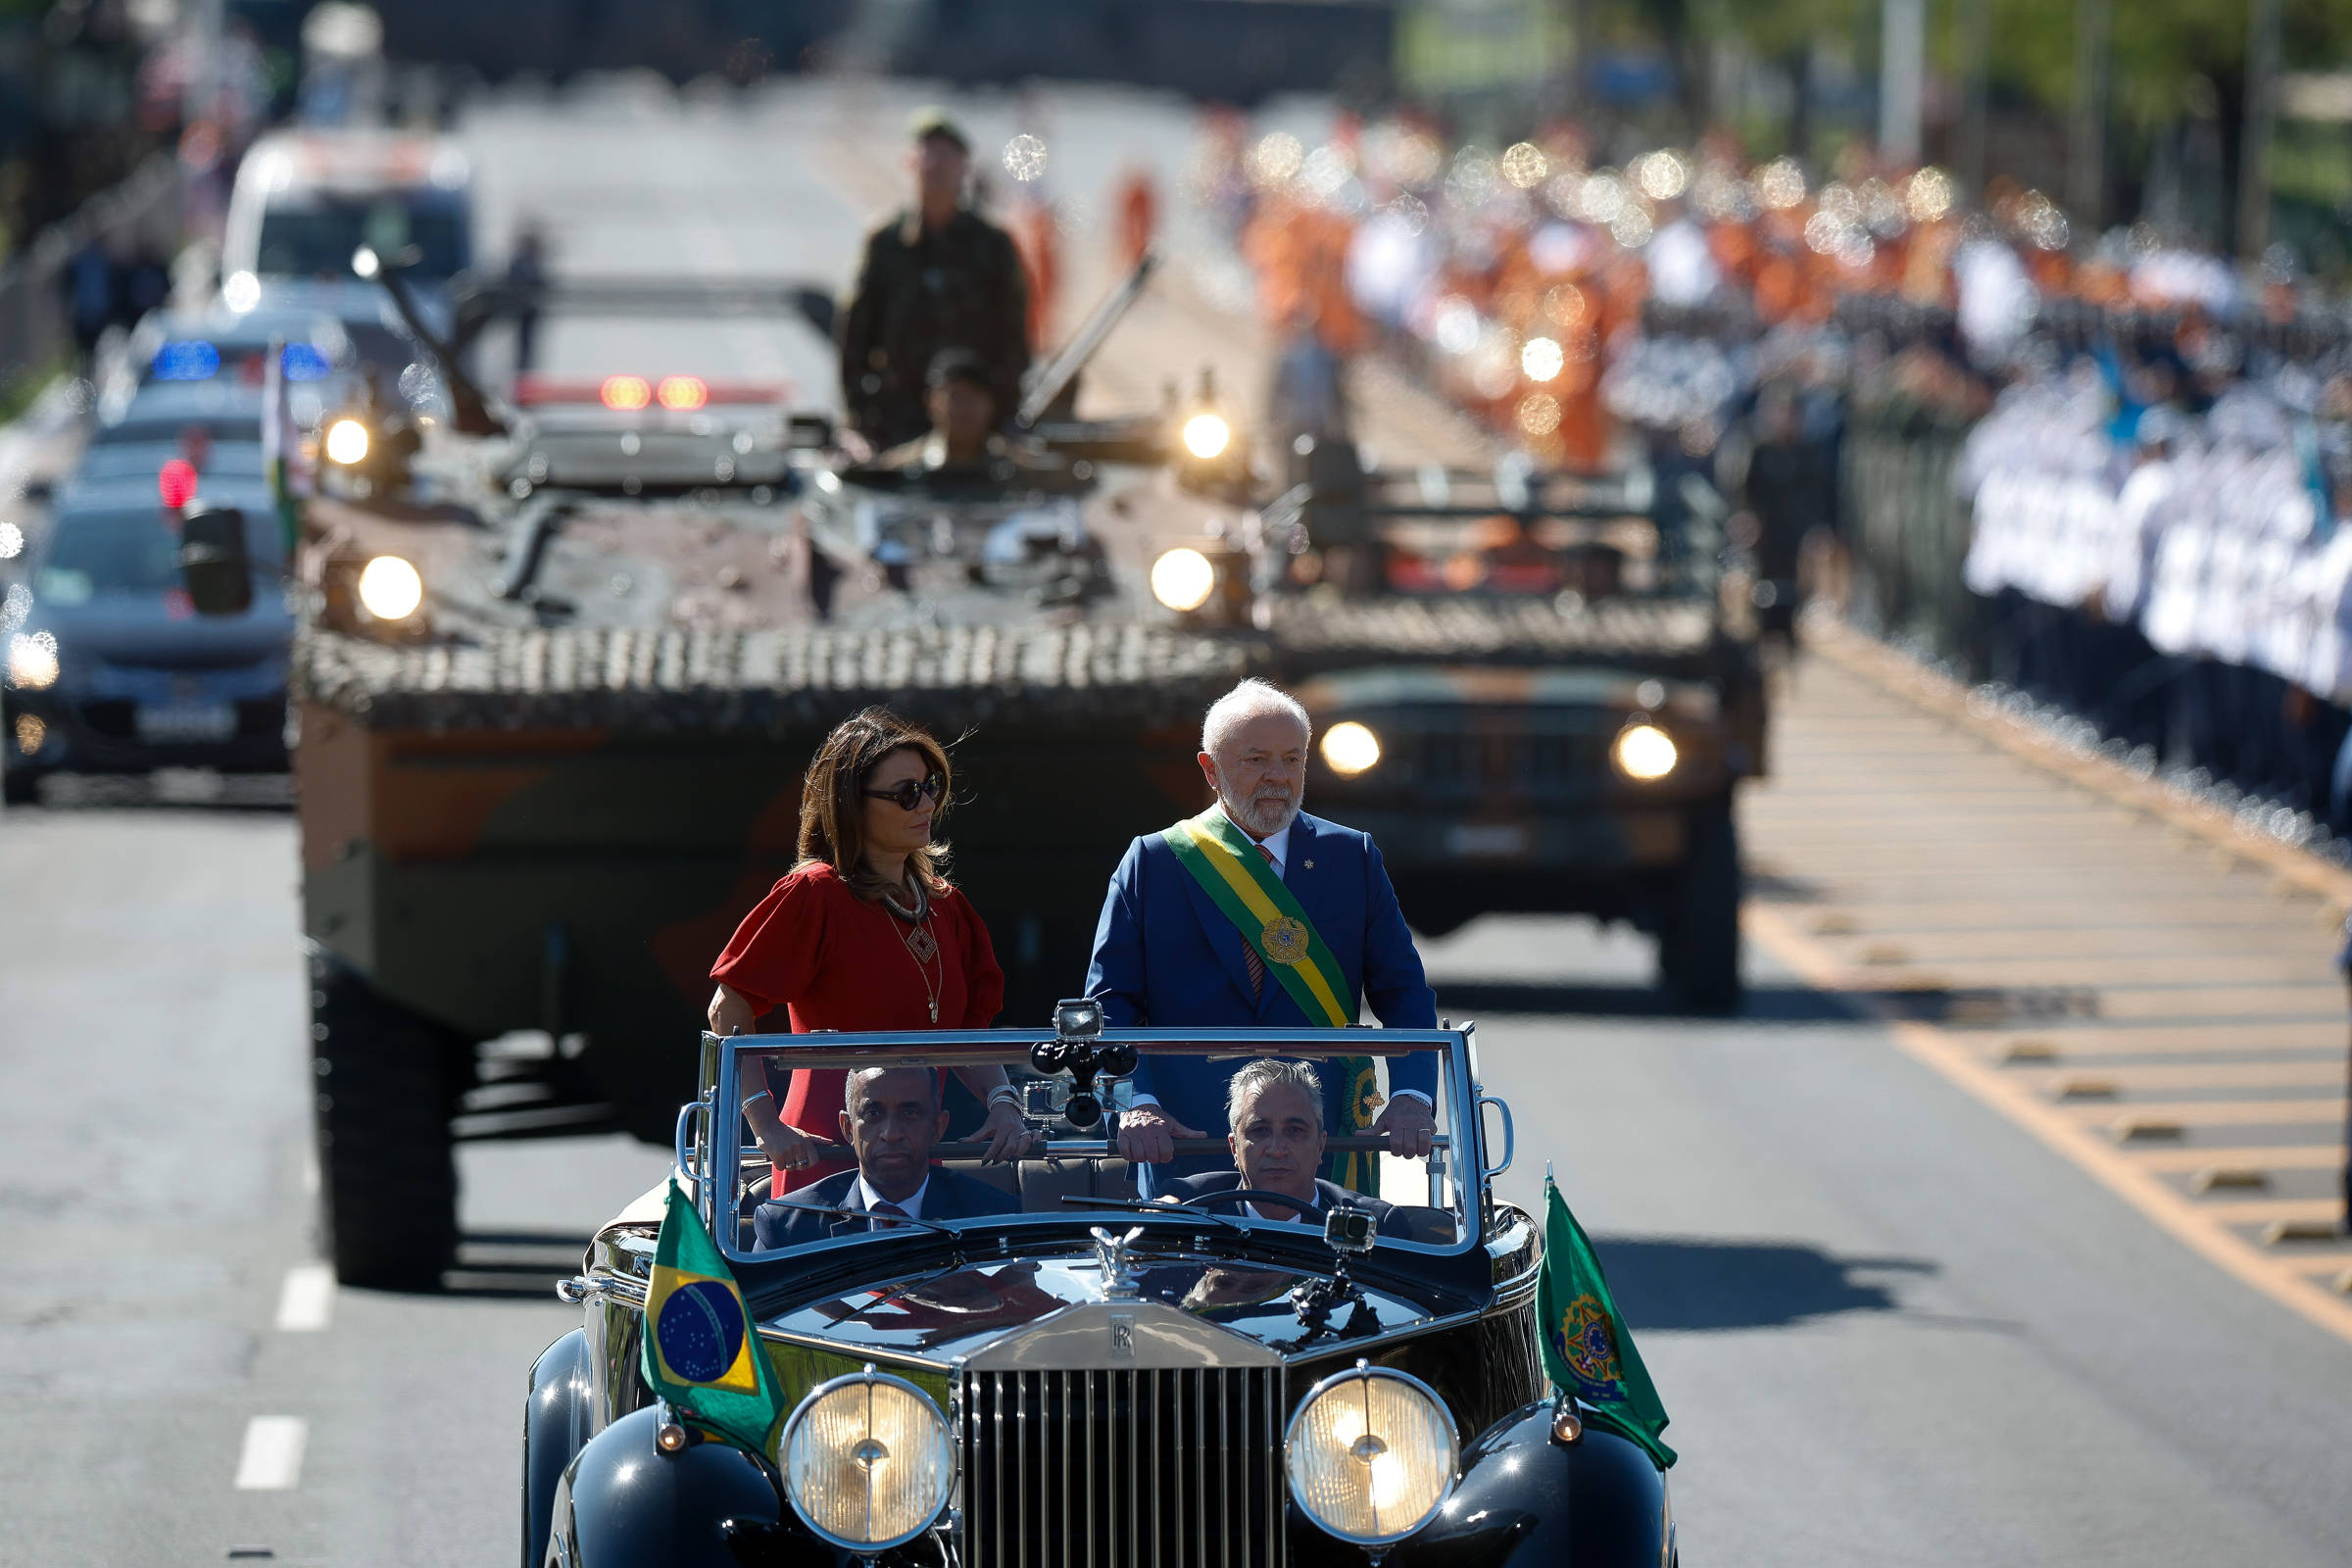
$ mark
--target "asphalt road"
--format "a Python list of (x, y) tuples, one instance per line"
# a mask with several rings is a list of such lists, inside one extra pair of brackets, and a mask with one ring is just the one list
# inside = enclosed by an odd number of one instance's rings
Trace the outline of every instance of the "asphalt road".
[[(2340, 1564), (2352, 1557), (2352, 1347), (2187, 1249), (2044, 1141), (1929, 1065), (1848, 996), (1815, 989), (1769, 950), (1752, 949), (1747, 1015), (1700, 1022), (1656, 1011), (1642, 945), (1571, 922), (1493, 918), (1426, 948), (1446, 1013), (1478, 1017), (1488, 1082), (1518, 1107), (1519, 1157), (1504, 1190), (1534, 1204), (1546, 1159), (1600, 1247), (1674, 1420), (1676, 1500), (1691, 1564)], [(662, 1154), (612, 1139), (467, 1149), (466, 1270), (432, 1298), (314, 1289), (294, 825), (285, 812), (102, 804), (0, 814), (0, 1242), (12, 1263), (0, 1300), (0, 1563), (216, 1562), (248, 1547), (289, 1562), (496, 1564), (515, 1551), (517, 1409), (530, 1357), (577, 1318), (548, 1294), (595, 1224), (660, 1174)], [(615, 271), (645, 270), (683, 233), (784, 268), (813, 267), (866, 216), (855, 183), (795, 163), (840, 117), (785, 100), (745, 121), (610, 92), (581, 107), (517, 106), (475, 122), (487, 201), (509, 217), (551, 197), (561, 163), (609, 198), (563, 217), (556, 254), (611, 245)], [(551, 332), (551, 368), (600, 371), (692, 346), (705, 372), (821, 374), (790, 323), (627, 341)], [(1056, 103), (1057, 123), (1104, 171), (1173, 109)], [(1803, 678), (1786, 698), (1784, 745), (1829, 745), (1851, 704), (1828, 683)], [(1778, 784), (1748, 811), (1751, 855), (1838, 861), (1818, 839), (1792, 850)], [(786, 154), (746, 168), (765, 206), (716, 201), (724, 172), (756, 142)], [(1841, 763), (1890, 793), (1930, 787), (1892, 752)], [(559, 117), (621, 127), (589, 149), (556, 133)], [(904, 108), (888, 100), (860, 111), (890, 124)]]

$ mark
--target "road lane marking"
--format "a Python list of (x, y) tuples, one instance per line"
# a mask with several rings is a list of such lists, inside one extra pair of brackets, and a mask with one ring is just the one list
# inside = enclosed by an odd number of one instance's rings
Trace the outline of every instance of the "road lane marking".
[(2346, 1122), (2347, 1106), (2344, 1098), (2296, 1101), (2132, 1101), (2119, 1118), (2114, 1103), (2053, 1102), (2053, 1106), (2091, 1125), (2114, 1127), (2127, 1123), (2160, 1122), (2180, 1127), (2266, 1125), (2341, 1127)]
[(2134, 1154), (2134, 1160), (2145, 1169), (2188, 1173), (2208, 1167), (2246, 1167), (2271, 1170), (2338, 1170), (2343, 1165), (2344, 1152), (2340, 1146), (2195, 1147)]
[(307, 1439), (307, 1423), (302, 1417), (280, 1416), (252, 1416), (246, 1427), (233, 1486), (240, 1491), (289, 1491), (298, 1484)]
[(2071, 1069), (2020, 1067), (2015, 1072), (2022, 1082), (2041, 1082), (2056, 1092), (2074, 1084), (2078, 1093), (2088, 1092), (2082, 1086), (2094, 1077), (2108, 1082), (2116, 1093), (2139, 1093), (2161, 1088), (2174, 1089), (2218, 1087), (2340, 1089), (2346, 1078), (2346, 1066), (2340, 1047), (2331, 1060), (2263, 1061), (2230, 1060), (2195, 1063), (2102, 1063), (2097, 1074), (2078, 1073)]
[[(2163, 1231), (2217, 1267), (2321, 1328), (2352, 1344), (2352, 1301), (2317, 1287), (2317, 1282), (2270, 1255), (2218, 1218), (2212, 1206), (2190, 1199), (2110, 1143), (2091, 1125), (2046, 1101), (1960, 1040), (1935, 1026), (1893, 1015), (1885, 1004), (1863, 993), (1857, 1000), (1881, 1020), (1900, 1049), (2004, 1115), (2065, 1156)], [(1745, 928), (1808, 983), (1830, 992), (1847, 991), (1845, 971), (1833, 955), (1777, 911), (1751, 904), (1742, 911)]]
[(276, 1313), (275, 1326), (280, 1332), (321, 1332), (330, 1325), (335, 1293), (335, 1281), (331, 1265), (312, 1261), (289, 1268), (284, 1278)]

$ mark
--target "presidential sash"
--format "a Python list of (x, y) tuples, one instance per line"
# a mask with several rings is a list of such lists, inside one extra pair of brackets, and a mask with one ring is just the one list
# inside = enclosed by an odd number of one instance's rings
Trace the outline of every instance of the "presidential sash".
[(1198, 817), (1172, 825), (1162, 835), (1176, 856), (1263, 961), (1268, 974), (1279, 979), (1312, 1023), (1345, 1028), (1354, 1022), (1343, 1000), (1349, 990), (1341, 968), (1296, 901), (1251, 841), (1214, 807)]
[[(1268, 976), (1279, 980), (1311, 1022), (1340, 1029), (1356, 1022), (1349, 1009), (1350, 987), (1332, 953), (1258, 849), (1216, 806), (1198, 816), (1171, 826), (1162, 835), (1176, 857), (1261, 959)], [(1377, 1073), (1372, 1057), (1336, 1058), (1343, 1081), (1336, 1086), (1341, 1113), (1335, 1131), (1354, 1136), (1368, 1127), (1378, 1112)], [(1377, 1166), (1370, 1154), (1333, 1154), (1327, 1162), (1328, 1179), (1366, 1195), (1377, 1192)]]

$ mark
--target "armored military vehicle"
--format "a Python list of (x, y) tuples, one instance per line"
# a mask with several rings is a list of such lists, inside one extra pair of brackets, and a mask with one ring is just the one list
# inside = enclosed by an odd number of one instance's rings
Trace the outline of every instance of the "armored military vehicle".
[(1657, 938), (1659, 976), (1670, 998), (1693, 1011), (1731, 1011), (1741, 996), (1735, 786), (1765, 766), (1766, 697), (1751, 625), (1721, 591), (1722, 502), (1690, 475), (1665, 494), (1645, 468), (1607, 476), (1544, 473), (1512, 459), (1489, 471), (1360, 472), (1352, 450), (1337, 443), (1303, 454), (1300, 485), (1260, 516), (1252, 619), (1267, 635), (1270, 658), (1315, 717), (1318, 741), (1308, 789), (1319, 809), (1375, 835), (1408, 918), (1422, 932), (1441, 935), (1489, 910), (1578, 913), (1625, 921)]
[[(956, 797), (947, 824), (958, 881), (987, 918), (1007, 976), (1006, 1018), (1040, 1018), (1083, 977), (1102, 889), (1128, 840), (1202, 805), (1193, 754), (1204, 706), (1246, 672), (1300, 679), (1329, 719), (1318, 801), (1381, 833), (1416, 916), (1442, 930), (1482, 907), (1590, 907), (1645, 918), (1710, 903), (1665, 896), (1682, 864), (1728, 854), (1729, 722), (1737, 681), (1713, 678), (1714, 624), (1682, 578), (1627, 567), (1624, 595), (1597, 588), (1600, 542), (1566, 547), (1586, 591), (1436, 601), (1392, 587), (1405, 553), (1383, 539), (1382, 480), (1332, 473), (1327, 453), (1268, 506), (1244, 443), (1207, 396), (1120, 422), (1072, 419), (1068, 384), (1143, 279), (1132, 278), (1027, 391), (1016, 439), (978, 472), (852, 464), (769, 392), (647, 368), (577, 390), (526, 384), (515, 408), (489, 398), (463, 373), (465, 340), (499, 312), (808, 310), (796, 286), (607, 282), (460, 293), (442, 337), (388, 266), (383, 280), (444, 368), (430, 408), (364, 407), (323, 420), (296, 556), (305, 606), (291, 671), (323, 1209), (336, 1269), (349, 1282), (429, 1285), (456, 1253), (455, 1142), (619, 1128), (661, 1142), (696, 1066), (660, 1043), (690, 1036), (709, 994), (708, 967), (738, 919), (793, 862), (802, 772), (824, 732), (854, 710), (882, 701), (956, 742)], [(1444, 798), (1448, 818), (1413, 816), (1416, 790), (1479, 790), (1482, 775), (1405, 760), (1452, 733), (1486, 743), (1554, 719), (1567, 700), (1582, 737), (1550, 787), (1517, 797)], [(1620, 728), (1638, 706), (1690, 752), (1676, 782), (1600, 783)], [(237, 532), (189, 520), (190, 595), (220, 600)], [(1451, 705), (1413, 697), (1412, 679), (1472, 683)], [(1386, 771), (1342, 749), (1363, 732), (1390, 750)], [(1718, 868), (1705, 898), (1736, 898), (1736, 873)], [(1562, 839), (1540, 816), (1574, 811)]]
[[(363, 253), (445, 372), (416, 404), (330, 410), (314, 438), (318, 482), (302, 503), (295, 569), (303, 604), (291, 678), (323, 1211), (340, 1277), (377, 1285), (431, 1284), (456, 1253), (455, 1142), (619, 1128), (661, 1141), (696, 1064), (657, 1043), (691, 1035), (709, 993), (708, 967), (739, 917), (793, 861), (802, 772), (825, 731), (856, 709), (881, 701), (959, 743), (952, 829), (957, 878), (990, 918), (1008, 981), (1008, 1017), (1039, 1017), (1082, 976), (1104, 879), (1133, 833), (1199, 808), (1196, 732), (1201, 709), (1249, 666), (1245, 646), (1182, 624), (1147, 591), (1152, 538), (1211, 527), (1167, 472), (1175, 433), (1161, 416), (1084, 426), (1061, 416), (1080, 353), (1051, 365), (1033, 391), (1021, 459), (994, 478), (860, 468), (828, 452), (824, 421), (793, 417), (765, 388), (719, 386), (656, 367), (579, 390), (524, 383), (515, 407), (488, 397), (463, 371), (466, 339), (517, 301), (505, 285), (459, 297), (444, 336), (391, 265)], [(690, 288), (611, 280), (536, 291), (521, 307), (637, 313), (804, 309), (808, 292), (786, 284)], [(185, 525), (189, 589), (202, 608), (232, 608), (250, 589), (236, 531), (200, 516)]]

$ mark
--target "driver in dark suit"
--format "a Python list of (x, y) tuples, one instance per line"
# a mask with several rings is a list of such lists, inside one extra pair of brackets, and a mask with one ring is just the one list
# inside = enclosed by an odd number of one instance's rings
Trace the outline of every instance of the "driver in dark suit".
[(760, 1203), (754, 1214), (755, 1238), (760, 1250), (797, 1246), (831, 1237), (890, 1228), (904, 1220), (959, 1220), (1001, 1213), (1018, 1206), (1007, 1195), (985, 1182), (931, 1164), (931, 1153), (946, 1130), (948, 1115), (939, 1102), (939, 1074), (926, 1067), (868, 1067), (850, 1073), (845, 1086), (845, 1108), (839, 1118), (843, 1138), (854, 1150), (858, 1166), (795, 1192), (789, 1199)]
[(1236, 1169), (1179, 1178), (1169, 1184), (1165, 1197), (1180, 1201), (1202, 1195), (1246, 1189), (1290, 1197), (1288, 1204), (1261, 1199), (1235, 1199), (1230, 1206), (1259, 1218), (1316, 1224), (1332, 1206), (1350, 1205), (1372, 1212), (1380, 1234), (1405, 1238), (1403, 1219), (1388, 1201), (1352, 1192), (1316, 1176), (1326, 1151), (1322, 1081), (1312, 1065), (1297, 1060), (1258, 1058), (1244, 1065), (1231, 1079), (1227, 1095), (1229, 1142)]

